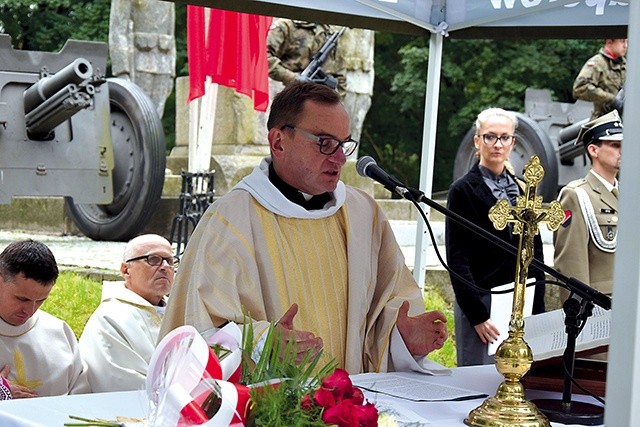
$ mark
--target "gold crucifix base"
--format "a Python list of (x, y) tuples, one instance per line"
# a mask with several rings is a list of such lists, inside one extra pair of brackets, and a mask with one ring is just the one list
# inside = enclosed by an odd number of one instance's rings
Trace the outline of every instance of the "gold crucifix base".
[(508, 338), (501, 343), (496, 352), (496, 367), (505, 379), (498, 387), (495, 397), (488, 398), (482, 405), (470, 412), (464, 423), (470, 426), (481, 427), (546, 427), (550, 426), (548, 419), (538, 409), (534, 404), (526, 400), (523, 386), (519, 380), (529, 371), (533, 360), (532, 351), (523, 338), (523, 330), (517, 327), (516, 330), (510, 330)]

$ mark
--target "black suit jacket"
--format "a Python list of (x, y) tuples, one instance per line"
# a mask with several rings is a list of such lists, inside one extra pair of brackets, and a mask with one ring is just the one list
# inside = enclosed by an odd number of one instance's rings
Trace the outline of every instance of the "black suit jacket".
[[(447, 263), (452, 270), (481, 288), (488, 289), (514, 281), (516, 257), (447, 217), (445, 235), (446, 243)], [(478, 163), (464, 176), (454, 182), (450, 187), (447, 200), (447, 208), (493, 234), (497, 238), (507, 241), (517, 248), (519, 237), (512, 235), (509, 226), (502, 230), (496, 230), (488, 216), (489, 209), (496, 204), (497, 200), (483, 180)], [(473, 326), (488, 320), (490, 316), (489, 310), (480, 300), (481, 293), (469, 287), (456, 277), (450, 274), (452, 284), (458, 304)], [(536, 286), (533, 310), (534, 314), (544, 312), (544, 285)], [(534, 253), (536, 258), (543, 261), (542, 240), (538, 234), (534, 242)], [(544, 280), (544, 271), (531, 267), (527, 277), (534, 277), (538, 280)]]

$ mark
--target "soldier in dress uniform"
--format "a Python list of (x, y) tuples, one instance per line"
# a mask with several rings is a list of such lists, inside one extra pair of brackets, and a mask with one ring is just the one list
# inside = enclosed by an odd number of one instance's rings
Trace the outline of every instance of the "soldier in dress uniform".
[[(337, 29), (329, 25), (281, 18), (274, 21), (267, 37), (267, 43), (269, 70), (269, 77), (286, 85), (296, 80), (297, 76), (307, 67), (313, 57)], [(337, 79), (338, 85), (337, 89), (343, 98), (346, 93), (346, 68), (343, 60), (338, 51), (340, 45), (338, 40), (338, 45), (332, 52), (329, 58), (322, 66), (323, 71)]]
[[(621, 148), (623, 136), (623, 126), (618, 113), (615, 110), (584, 125), (578, 135), (577, 143), (583, 144), (593, 166), (584, 178), (570, 182), (561, 191), (558, 198), (566, 214), (564, 222), (554, 235), (554, 244), (555, 248), (554, 265), (561, 273), (578, 279), (605, 294), (611, 295), (612, 291), (614, 258), (617, 240), (618, 206), (618, 182), (617, 178), (621, 161)], [(562, 302), (569, 296), (568, 291), (562, 289), (561, 296)]]
[(624, 56), (627, 50), (627, 39), (606, 39), (604, 45), (601, 50), (584, 64), (574, 83), (573, 90), (573, 98), (593, 102), (594, 108), (592, 113), (591, 120), (601, 116), (615, 109), (621, 110), (624, 100), (624, 92), (623, 87), (626, 75), (626, 60)]

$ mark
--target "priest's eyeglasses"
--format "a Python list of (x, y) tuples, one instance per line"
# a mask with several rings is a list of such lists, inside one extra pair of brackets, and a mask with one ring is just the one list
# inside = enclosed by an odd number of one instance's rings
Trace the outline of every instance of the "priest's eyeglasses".
[(148, 265), (153, 266), (160, 266), (164, 260), (170, 267), (176, 267), (179, 263), (179, 258), (176, 256), (163, 257), (155, 254), (145, 255), (132, 258), (125, 261), (125, 262), (129, 262), (141, 260), (145, 260)]
[(485, 145), (492, 146), (496, 144), (499, 139), (502, 145), (506, 147), (512, 145), (515, 140), (515, 135), (503, 135), (499, 136), (491, 133), (486, 134), (478, 135), (481, 136)]
[(337, 139), (329, 136), (318, 136), (302, 129), (291, 125), (285, 125), (280, 128), (282, 129), (289, 128), (295, 131), (299, 131), (308, 138), (318, 143), (320, 152), (321, 153), (328, 156), (333, 155), (341, 147), (346, 157), (353, 154), (359, 142), (350, 138), (343, 141)]

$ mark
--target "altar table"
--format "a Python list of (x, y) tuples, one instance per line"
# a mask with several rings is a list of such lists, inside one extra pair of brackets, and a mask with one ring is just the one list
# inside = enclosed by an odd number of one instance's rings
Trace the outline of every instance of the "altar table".
[[(70, 423), (69, 414), (86, 418), (100, 418), (113, 420), (117, 416), (136, 418), (144, 418), (148, 412), (148, 402), (144, 390), (135, 391), (103, 393), (22, 399), (0, 402), (0, 427), (62, 427), (66, 421)], [(416, 373), (400, 373), (409, 377), (418, 378), (439, 384), (474, 390), (494, 397), (497, 387), (503, 379), (493, 365), (469, 367), (455, 368), (451, 376), (426, 376)], [(414, 402), (398, 399), (397, 404), (407, 408), (428, 420), (431, 425), (442, 427), (460, 427), (465, 425), (463, 421), (471, 410), (479, 406), (485, 399), (441, 402)], [(544, 398), (562, 398), (560, 393), (537, 391), (528, 391), (527, 399)], [(590, 402), (595, 402), (590, 398), (575, 394), (572, 399)], [(367, 398), (375, 402), (376, 396), (367, 392)], [(555, 427), (566, 426), (563, 424), (551, 423)]]

